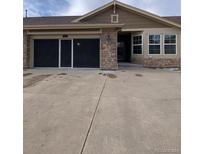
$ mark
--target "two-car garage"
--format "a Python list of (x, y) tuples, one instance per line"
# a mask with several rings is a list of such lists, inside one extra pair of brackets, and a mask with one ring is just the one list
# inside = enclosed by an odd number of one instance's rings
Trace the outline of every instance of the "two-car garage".
[(76, 67), (84, 68), (82, 67), (91, 68), (99, 68), (100, 62), (100, 40), (96, 38), (91, 38), (93, 39), (88, 38), (90, 39), (34, 39), (34, 67), (71, 67), (78, 68)]

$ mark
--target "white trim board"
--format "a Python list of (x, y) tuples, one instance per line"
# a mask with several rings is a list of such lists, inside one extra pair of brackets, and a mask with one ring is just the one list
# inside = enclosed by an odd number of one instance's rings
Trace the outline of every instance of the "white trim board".
[(59, 66), (60, 69), (61, 67), (61, 39), (59, 39), (59, 52), (58, 50), (59, 54), (59, 62), (58, 60), (59, 64), (58, 66)]

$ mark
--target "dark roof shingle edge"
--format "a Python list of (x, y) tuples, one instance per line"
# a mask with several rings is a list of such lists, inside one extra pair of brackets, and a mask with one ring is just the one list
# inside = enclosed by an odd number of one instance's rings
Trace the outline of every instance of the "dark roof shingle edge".
[(81, 16), (46, 16), (44, 17), (31, 17), (23, 18), (23, 24), (26, 25), (53, 25), (66, 24), (70, 24), (72, 20), (76, 19), (77, 18)]
[[(75, 19), (81, 17), (79, 16), (46, 16), (44, 17), (31, 17), (23, 18), (23, 24), (26, 25), (54, 25), (67, 24), (71, 24), (71, 20), (72, 21)], [(181, 25), (181, 16), (162, 16), (162, 18), (163, 18), (178, 24)]]
[(164, 18), (168, 20), (176, 23), (180, 25), (181, 25), (181, 16), (164, 16), (161, 18)]

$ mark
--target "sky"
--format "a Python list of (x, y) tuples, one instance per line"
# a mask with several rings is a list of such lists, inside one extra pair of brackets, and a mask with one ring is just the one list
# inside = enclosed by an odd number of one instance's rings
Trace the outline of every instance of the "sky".
[[(82, 15), (99, 7), (106, 4), (107, 3), (111, 2), (113, 0), (24, 0), (23, 9), (24, 7), (24, 17), (26, 8), (28, 11), (28, 15), (29, 17), (34, 16), (57, 16), (78, 15)], [(181, 0), (117, 0), (119, 1), (138, 8), (142, 9), (161, 16), (174, 16), (181, 15)]]

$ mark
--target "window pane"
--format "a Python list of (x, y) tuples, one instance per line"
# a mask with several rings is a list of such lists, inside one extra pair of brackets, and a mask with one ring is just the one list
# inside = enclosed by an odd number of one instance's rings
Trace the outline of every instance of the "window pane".
[(133, 44), (142, 44), (142, 36), (134, 36), (133, 39)]
[(118, 15), (111, 15), (111, 22), (116, 23), (118, 22)]
[(176, 35), (165, 35), (165, 43), (176, 43)]
[(149, 54), (160, 54), (160, 45), (149, 45)]
[(117, 17), (115, 16), (113, 16), (113, 21), (117, 21)]
[(142, 45), (136, 45), (138, 46), (133, 46), (133, 53), (136, 54), (142, 54)]
[(152, 44), (160, 44), (160, 35), (149, 35), (149, 43)]
[(165, 54), (176, 54), (176, 45), (165, 45)]

